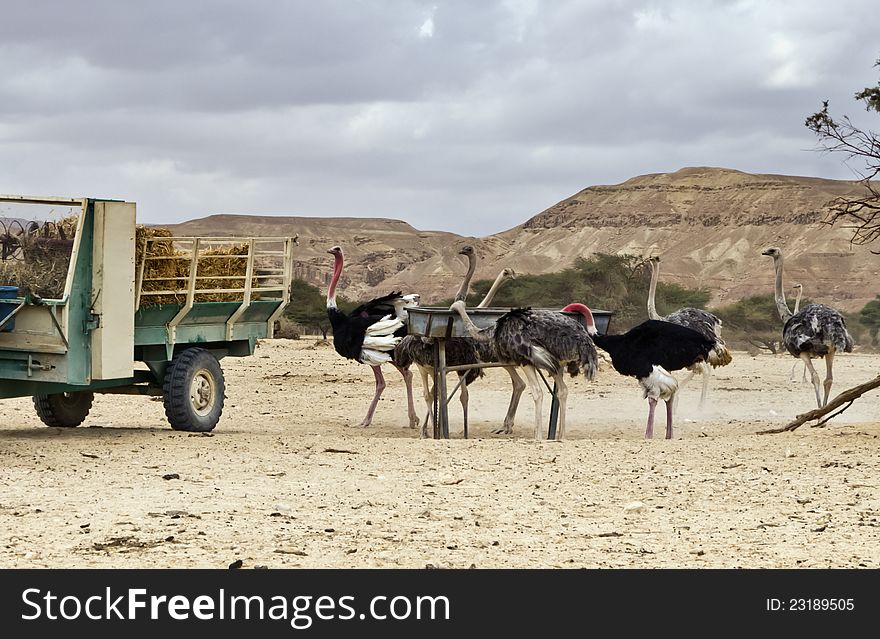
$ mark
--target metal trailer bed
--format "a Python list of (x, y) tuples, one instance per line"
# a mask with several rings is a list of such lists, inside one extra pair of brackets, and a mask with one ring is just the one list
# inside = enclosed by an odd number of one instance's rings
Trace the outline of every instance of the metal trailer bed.
[[(219, 361), (224, 356), (252, 356), (258, 339), (273, 337), (274, 325), (288, 303), (292, 269), (292, 253), (296, 237), (145, 237), (136, 263), (136, 203), (92, 198), (48, 198), (0, 195), (0, 202), (79, 208), (63, 295), (53, 300), (30, 294), (0, 300), (0, 399), (31, 395), (40, 419), (49, 426), (78, 426), (89, 413), (94, 392), (162, 396), (170, 426), (177, 430), (208, 432), (216, 426), (222, 412), (225, 384)], [(245, 275), (203, 274), (205, 260), (236, 259), (247, 262)], [(185, 277), (149, 276), (151, 263), (172, 259), (186, 262)], [(173, 242), (174, 255), (149, 255), (150, 242)], [(204, 255), (212, 247), (244, 246), (243, 252)], [(151, 304), (159, 296), (176, 300), (172, 303)], [(229, 301), (202, 301), (209, 296), (220, 296)]]

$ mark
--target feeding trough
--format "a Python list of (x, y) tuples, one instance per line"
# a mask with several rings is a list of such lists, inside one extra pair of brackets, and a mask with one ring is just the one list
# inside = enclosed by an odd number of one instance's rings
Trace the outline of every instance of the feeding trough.
[[(406, 306), (408, 317), (408, 334), (420, 337), (433, 338), (435, 347), (434, 384), (434, 438), (448, 438), (448, 403), (452, 397), (447, 396), (446, 373), (474, 368), (485, 368), (503, 366), (500, 362), (490, 362), (450, 367), (446, 366), (445, 343), (446, 338), (471, 337), (458, 313), (448, 308)], [(467, 308), (468, 317), (480, 329), (490, 328), (511, 308)], [(591, 309), (597, 331), (601, 334), (607, 333), (613, 315), (613, 311)], [(558, 402), (554, 387), (548, 432), (548, 438), (554, 438), (558, 416)], [(586, 328), (586, 323), (581, 313), (565, 312), (564, 314), (574, 318)], [(561, 312), (556, 309), (534, 309), (539, 310)], [(463, 435), (467, 438), (467, 430)]]

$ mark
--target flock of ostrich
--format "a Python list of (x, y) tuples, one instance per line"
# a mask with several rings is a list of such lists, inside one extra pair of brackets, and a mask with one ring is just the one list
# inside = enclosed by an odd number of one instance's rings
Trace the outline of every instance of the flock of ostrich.
[[(535, 405), (535, 440), (542, 439), (542, 390), (539, 377), (544, 371), (554, 380), (560, 409), (556, 440), (565, 438), (565, 412), (568, 393), (563, 374), (593, 379), (598, 371), (598, 348), (607, 354), (616, 373), (637, 379), (649, 404), (645, 438), (652, 439), (656, 404), (663, 399), (666, 409), (666, 439), (672, 439), (677, 390), (699, 372), (704, 380), (699, 405), (705, 404), (712, 369), (732, 363), (732, 356), (721, 336), (722, 321), (709, 311), (687, 307), (661, 317), (654, 306), (659, 272), (659, 257), (649, 259), (652, 274), (647, 303), (649, 319), (620, 335), (599, 334), (591, 310), (580, 302), (567, 305), (560, 312), (517, 307), (502, 315), (492, 327), (480, 329), (470, 320), (465, 301), (476, 266), (476, 253), (470, 245), (458, 252), (468, 259), (468, 270), (450, 308), (460, 316), (469, 336), (446, 339), (447, 366), (501, 364), (511, 378), (512, 392), (507, 414), (495, 434), (511, 434), (521, 393), (528, 387)], [(327, 251), (334, 256), (334, 268), (327, 294), (327, 311), (332, 326), (334, 349), (344, 357), (371, 366), (375, 377), (375, 393), (360, 427), (369, 426), (385, 386), (382, 364), (392, 364), (400, 373), (406, 385), (409, 427), (421, 426), (421, 436), (427, 438), (435, 391), (431, 386), (434, 364), (433, 339), (407, 334), (407, 306), (419, 305), (419, 295), (396, 292), (368, 301), (346, 314), (337, 309), (336, 288), (344, 267), (343, 250), (337, 245)], [(802, 361), (810, 376), (819, 408), (827, 405), (833, 381), (832, 365), (837, 352), (852, 352), (853, 342), (840, 311), (823, 304), (809, 304), (800, 310), (801, 284), (793, 312), (786, 302), (783, 286), (783, 257), (779, 248), (769, 247), (761, 253), (772, 258), (775, 269), (775, 301), (782, 324), (782, 341), (788, 353)], [(467, 433), (468, 386), (484, 375), (480, 367), (460, 371), (460, 399)], [(413, 398), (412, 364), (420, 371), (428, 412), (420, 421)], [(477, 308), (488, 307), (501, 283), (516, 276), (511, 269), (503, 269)], [(823, 383), (811, 360), (824, 358), (827, 374)], [(690, 375), (680, 383), (672, 373), (688, 370)]]

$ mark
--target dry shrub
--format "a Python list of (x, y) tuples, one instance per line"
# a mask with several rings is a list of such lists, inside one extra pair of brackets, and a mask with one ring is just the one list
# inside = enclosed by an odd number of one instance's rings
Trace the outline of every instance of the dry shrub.
[(31, 294), (47, 298), (60, 298), (63, 293), (79, 216), (71, 216), (57, 221), (50, 221), (37, 228), (27, 226), (24, 233), (8, 238), (17, 248), (13, 257), (0, 261), (0, 284), (18, 286), (20, 296)]

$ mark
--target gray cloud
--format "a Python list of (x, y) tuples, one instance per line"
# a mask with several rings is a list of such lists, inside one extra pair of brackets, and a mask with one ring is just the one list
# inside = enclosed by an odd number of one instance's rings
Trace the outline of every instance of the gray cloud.
[(819, 1), (770, 3), (745, 1), (599, 2), (534, 0), (350, 2), (51, 2), (6, 0), (0, 30), (0, 192), (118, 197), (137, 201), (141, 221), (168, 222), (221, 212), (397, 217), (415, 226), (478, 235), (504, 230), (589, 185), (620, 182), (635, 175), (697, 165), (723, 166), (747, 171), (851, 178), (841, 159), (812, 152), (815, 141), (802, 122), (825, 99), (866, 126), (876, 125), (853, 99), (854, 91), (877, 82), (875, 37), (880, 20), (871, 0), (841, 0), (832, 10)]

